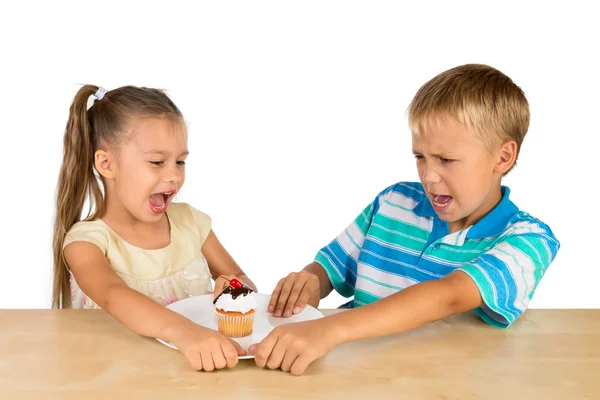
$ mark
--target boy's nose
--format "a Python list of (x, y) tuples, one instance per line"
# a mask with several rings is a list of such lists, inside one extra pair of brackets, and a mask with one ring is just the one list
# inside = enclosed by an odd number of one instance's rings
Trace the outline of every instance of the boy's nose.
[(437, 174), (433, 168), (425, 166), (423, 169), (422, 177), (422, 181), (425, 183), (438, 183), (440, 182), (440, 178), (439, 174)]

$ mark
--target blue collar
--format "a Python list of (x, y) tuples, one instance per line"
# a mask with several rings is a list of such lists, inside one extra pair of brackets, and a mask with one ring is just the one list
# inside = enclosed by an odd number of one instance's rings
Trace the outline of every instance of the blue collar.
[[(501, 186), (502, 197), (499, 203), (479, 221), (471, 227), (467, 233), (466, 238), (471, 239), (480, 239), (488, 237), (498, 236), (503, 232), (510, 220), (519, 210), (517, 206), (509, 199), (510, 189), (505, 186)], [(433, 217), (437, 215), (427, 196), (412, 210), (415, 214), (421, 217)]]

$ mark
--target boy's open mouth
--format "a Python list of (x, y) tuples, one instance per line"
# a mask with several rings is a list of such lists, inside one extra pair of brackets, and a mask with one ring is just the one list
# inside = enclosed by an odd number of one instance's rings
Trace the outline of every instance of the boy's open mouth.
[(452, 200), (452, 196), (447, 195), (443, 195), (433, 194), (433, 198), (432, 202), (435, 207), (439, 209), (444, 209), (449, 205)]
[(150, 203), (150, 207), (153, 212), (158, 213), (163, 213), (167, 208), (169, 204), (171, 199), (172, 199), (176, 192), (174, 191), (170, 191), (168, 192), (156, 193), (151, 195), (149, 199)]

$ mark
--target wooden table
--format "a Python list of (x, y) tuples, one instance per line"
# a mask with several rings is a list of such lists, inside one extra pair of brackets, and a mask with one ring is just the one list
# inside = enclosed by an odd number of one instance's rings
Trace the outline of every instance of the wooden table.
[[(433, 398), (456, 399), (600, 399), (600, 310), (530, 310), (507, 331), (487, 326), (470, 313), (456, 316), (404, 334), (342, 345), (311, 365), (304, 376), (296, 377), (286, 373), (256, 367), (253, 360), (241, 360), (235, 368), (210, 373), (193, 371), (184, 356), (152, 339), (144, 338), (131, 333), (103, 311), (79, 310), (0, 310), (0, 399), (165, 399), (342, 399), (410, 399)], [(339, 311), (322, 310), (325, 315)]]

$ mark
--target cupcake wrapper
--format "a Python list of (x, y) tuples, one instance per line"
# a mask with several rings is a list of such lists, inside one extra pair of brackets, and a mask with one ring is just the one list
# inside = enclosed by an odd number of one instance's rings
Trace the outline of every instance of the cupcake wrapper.
[(216, 312), (218, 331), (224, 335), (231, 338), (239, 338), (251, 335), (253, 330), (253, 325), (255, 313), (254, 312), (247, 315), (232, 316), (225, 313)]

